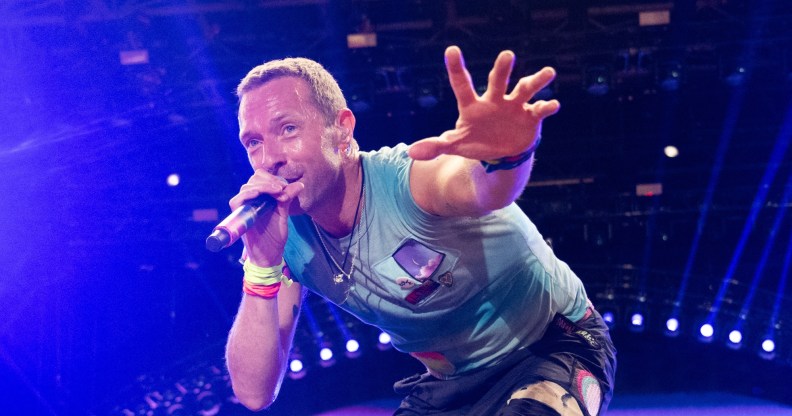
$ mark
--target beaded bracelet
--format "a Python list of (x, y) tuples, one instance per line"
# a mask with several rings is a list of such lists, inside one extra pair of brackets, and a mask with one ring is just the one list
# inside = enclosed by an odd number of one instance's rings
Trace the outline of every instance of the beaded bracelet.
[(541, 140), (541, 136), (539, 136), (530, 148), (519, 154), (514, 156), (510, 156), (492, 160), (482, 160), (481, 163), (484, 168), (486, 173), (490, 173), (499, 170), (508, 170), (513, 169), (521, 165), (531, 158), (538, 146)]

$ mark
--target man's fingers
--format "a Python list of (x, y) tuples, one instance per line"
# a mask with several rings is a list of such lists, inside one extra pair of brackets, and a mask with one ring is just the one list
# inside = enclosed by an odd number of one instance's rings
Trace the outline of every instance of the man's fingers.
[(557, 113), (560, 108), (560, 103), (556, 100), (552, 100), (548, 101), (540, 101), (532, 104), (533, 108), (533, 114), (537, 116), (538, 118), (543, 119)]
[(303, 183), (299, 182), (295, 182), (289, 184), (283, 188), (282, 192), (276, 198), (277, 200), (282, 202), (291, 200), (297, 196), (302, 192), (305, 187)]
[(285, 182), (281, 182), (280, 180), (273, 180), (269, 177), (263, 177), (260, 175), (255, 174), (248, 183), (242, 185), (238, 194), (233, 197), (229, 202), (229, 206), (233, 210), (250, 200), (254, 199), (260, 195), (265, 193), (270, 194), (278, 194), (284, 191)]
[(502, 98), (506, 93), (510, 76), (512, 71), (515, 57), (514, 53), (510, 51), (502, 51), (497, 57), (493, 67), (489, 74), (488, 81), (488, 86), (486, 94), (490, 97), (498, 99)]
[(477, 97), (470, 75), (465, 66), (461, 50), (455, 46), (449, 46), (445, 52), (445, 61), (451, 87), (457, 100), (459, 106), (465, 106), (475, 101)]
[(431, 160), (445, 153), (451, 145), (445, 138), (439, 137), (432, 137), (415, 142), (408, 148), (408, 155), (415, 160)]
[(511, 94), (510, 94), (509, 98), (513, 100), (527, 102), (539, 91), (551, 83), (556, 75), (554, 68), (546, 67), (535, 74), (521, 78)]

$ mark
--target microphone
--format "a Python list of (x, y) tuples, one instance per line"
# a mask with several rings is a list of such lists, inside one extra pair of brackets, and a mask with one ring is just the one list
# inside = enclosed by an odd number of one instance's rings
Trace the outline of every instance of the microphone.
[(206, 248), (210, 251), (217, 252), (230, 246), (240, 238), (254, 223), (260, 215), (273, 211), (277, 207), (277, 202), (270, 194), (262, 194), (257, 197), (248, 201), (236, 209), (214, 228), (212, 233), (206, 240)]

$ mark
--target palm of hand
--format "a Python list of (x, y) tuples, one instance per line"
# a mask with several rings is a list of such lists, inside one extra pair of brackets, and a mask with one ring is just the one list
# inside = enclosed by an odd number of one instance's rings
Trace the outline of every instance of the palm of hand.
[(413, 144), (410, 149), (410, 156), (418, 160), (432, 159), (442, 154), (452, 154), (471, 159), (487, 160), (516, 155), (525, 151), (533, 145), (540, 133), (542, 119), (558, 112), (559, 104), (556, 100), (528, 103), (535, 93), (550, 83), (556, 74), (551, 68), (545, 68), (535, 74), (521, 79), (510, 93), (506, 94), (508, 80), (511, 73), (514, 56), (511, 52), (502, 52), (498, 57), (489, 76), (488, 89), (480, 96), (475, 92), (470, 76), (463, 63), (461, 52), (457, 47), (450, 47), (446, 52), (446, 64), (451, 85), (458, 103), (459, 117), (454, 129), (446, 131), (439, 136), (422, 140)]

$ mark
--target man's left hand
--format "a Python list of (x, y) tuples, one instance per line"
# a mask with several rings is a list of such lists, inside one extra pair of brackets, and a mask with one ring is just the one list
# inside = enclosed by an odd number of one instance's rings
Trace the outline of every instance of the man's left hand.
[(445, 60), (451, 86), (457, 101), (459, 116), (454, 129), (446, 131), (439, 136), (420, 140), (410, 146), (409, 155), (415, 160), (431, 160), (442, 154), (456, 155), (475, 160), (488, 160), (517, 155), (529, 149), (539, 137), (542, 121), (559, 110), (560, 105), (557, 100), (529, 102), (535, 94), (549, 84), (555, 77), (554, 69), (547, 67), (532, 75), (521, 78), (511, 92), (507, 94), (508, 84), (514, 62), (515, 56), (511, 51), (504, 51), (499, 54), (489, 75), (487, 89), (481, 96), (476, 93), (469, 73), (464, 64), (461, 49), (451, 45), (445, 52)]

